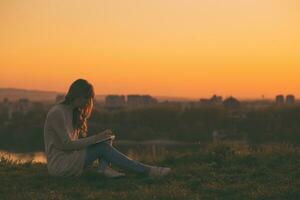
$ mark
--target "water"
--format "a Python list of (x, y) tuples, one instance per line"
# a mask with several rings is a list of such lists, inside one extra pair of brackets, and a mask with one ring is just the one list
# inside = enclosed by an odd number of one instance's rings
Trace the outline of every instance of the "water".
[(17, 163), (25, 163), (29, 162), (36, 163), (46, 163), (46, 158), (44, 152), (39, 152), (21, 153), (16, 153), (0, 150), (0, 162), (3, 157), (6, 161), (7, 160)]

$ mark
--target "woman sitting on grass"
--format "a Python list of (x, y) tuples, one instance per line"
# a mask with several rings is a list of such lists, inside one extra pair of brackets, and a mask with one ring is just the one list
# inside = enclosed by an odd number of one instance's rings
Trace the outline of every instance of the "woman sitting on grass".
[[(146, 165), (131, 159), (117, 150), (112, 146), (113, 134), (111, 130), (106, 130), (97, 134), (87, 137), (87, 120), (90, 116), (93, 108), (93, 100), (95, 93), (92, 85), (84, 79), (78, 79), (72, 83), (66, 96), (65, 97), (64, 101), (53, 106), (49, 111), (47, 115), (44, 127), (44, 139), (48, 171), (51, 175), (60, 176), (77, 176), (81, 174), (83, 170), (93, 163), (95, 160), (99, 159), (99, 167), (98, 172), (107, 177), (118, 177), (126, 175), (110, 168), (110, 163), (114, 164), (122, 168), (130, 170), (139, 173), (151, 176), (162, 176), (166, 175), (170, 172), (170, 168), (159, 167)], [(106, 141), (99, 142), (99, 141), (104, 140)]]

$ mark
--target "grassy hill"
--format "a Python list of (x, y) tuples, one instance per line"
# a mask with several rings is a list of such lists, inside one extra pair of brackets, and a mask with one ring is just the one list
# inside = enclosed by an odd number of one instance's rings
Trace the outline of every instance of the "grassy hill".
[(83, 173), (82, 177), (72, 178), (66, 178), (52, 177), (48, 175), (46, 165), (29, 163), (23, 164), (18, 164), (2, 159), (0, 163), (0, 199), (103, 199), (107, 200), (112, 199), (181, 199), (242, 199), (299, 199), (300, 195), (300, 153), (299, 148), (276, 144), (263, 146), (259, 151), (249, 151), (247, 147), (230, 144), (220, 144), (216, 145), (210, 145), (203, 149), (198, 147), (161, 152), (159, 156), (154, 158), (149, 154), (139, 154), (137, 151), (133, 156), (134, 158), (147, 163), (173, 167), (173, 171), (170, 176), (163, 178), (157, 178), (145, 177), (130, 173), (124, 178), (116, 179), (109, 179), (101, 176), (95, 171), (94, 166)]

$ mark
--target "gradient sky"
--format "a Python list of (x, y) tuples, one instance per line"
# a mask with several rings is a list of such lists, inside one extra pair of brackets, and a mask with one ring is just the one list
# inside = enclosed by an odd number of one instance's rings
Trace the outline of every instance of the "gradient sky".
[(232, 95), (242, 98), (259, 98), (264, 94), (268, 99), (279, 93), (300, 95), (300, 0), (127, 0), (81, 0), (0, 0), (0, 87), (12, 87), (43, 90), (50, 90), (66, 92), (70, 84), (77, 78), (85, 78), (93, 84), (97, 94), (125, 94), (136, 93), (156, 95), (191, 97), (208, 97), (215, 93), (224, 96)]

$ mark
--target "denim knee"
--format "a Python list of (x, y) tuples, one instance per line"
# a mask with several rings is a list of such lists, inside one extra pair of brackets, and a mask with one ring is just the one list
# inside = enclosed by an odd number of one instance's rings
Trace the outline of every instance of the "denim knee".
[(113, 145), (109, 142), (108, 141), (104, 142), (101, 142), (96, 144), (96, 148), (101, 152), (101, 150), (107, 149), (111, 147)]

